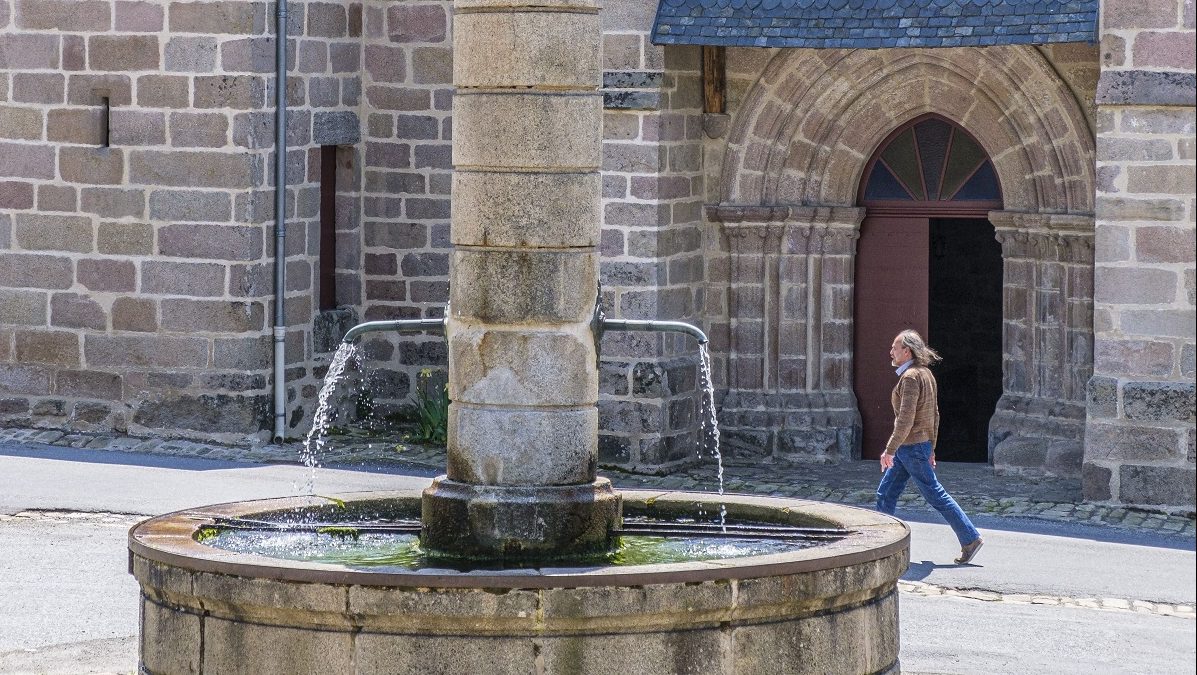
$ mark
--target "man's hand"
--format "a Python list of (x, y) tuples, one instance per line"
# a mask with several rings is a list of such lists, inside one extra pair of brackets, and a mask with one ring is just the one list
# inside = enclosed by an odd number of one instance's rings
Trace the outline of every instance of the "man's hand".
[(934, 451), (933, 451), (930, 456), (930, 465), (933, 469), (937, 467), (936, 459)]
[(880, 462), (881, 472), (883, 473), (892, 467), (894, 462), (894, 455), (883, 452), (883, 453), (880, 457)]

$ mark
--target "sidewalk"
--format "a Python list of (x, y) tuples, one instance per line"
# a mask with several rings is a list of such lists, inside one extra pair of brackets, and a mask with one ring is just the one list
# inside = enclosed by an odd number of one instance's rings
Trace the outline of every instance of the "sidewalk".
[[(1088, 523), (1189, 537), (1197, 536), (1194, 514), (1162, 514), (1140, 509), (1083, 502), (1079, 481), (1059, 478), (997, 475), (985, 464), (941, 463), (937, 470), (944, 485), (968, 513)], [(877, 462), (870, 460), (830, 465), (804, 464), (750, 464), (731, 462), (724, 466), (724, 491), (792, 497), (871, 507), (880, 472)], [(300, 464), (300, 443), (246, 447), (222, 446), (191, 441), (133, 437), (110, 434), (88, 434), (32, 429), (0, 429), (0, 440), (40, 443), (77, 448), (227, 460), (266, 464)], [(397, 450), (394, 441), (344, 436), (331, 436), (319, 462), (325, 466), (370, 466), (409, 465), (441, 471), (445, 465), (444, 449), (413, 445)], [(716, 461), (707, 458), (702, 464), (667, 476), (638, 475), (607, 467), (600, 471), (618, 487), (717, 492), (718, 486)], [(911, 486), (898, 503), (901, 508), (921, 510), (929, 508)]]

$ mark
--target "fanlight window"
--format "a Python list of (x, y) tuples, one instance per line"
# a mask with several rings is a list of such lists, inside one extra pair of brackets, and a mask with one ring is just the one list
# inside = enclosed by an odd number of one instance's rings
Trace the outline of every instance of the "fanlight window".
[(996, 201), (1001, 199), (1000, 186), (992, 163), (985, 152), (969, 134), (957, 126), (939, 118), (928, 118), (913, 124), (896, 134), (880, 152), (873, 164), (864, 193), (864, 199), (868, 201)]

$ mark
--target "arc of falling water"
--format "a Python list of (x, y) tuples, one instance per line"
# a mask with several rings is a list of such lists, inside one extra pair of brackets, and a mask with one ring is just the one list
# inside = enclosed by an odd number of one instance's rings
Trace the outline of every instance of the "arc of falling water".
[(333, 393), (339, 383), (345, 379), (348, 364), (352, 361), (358, 370), (362, 370), (361, 354), (356, 345), (350, 342), (342, 342), (334, 354), (318, 394), (317, 408), (314, 414), (312, 426), (305, 439), (301, 453), (303, 464), (310, 470), (303, 488), (303, 494), (313, 494), (316, 469), (320, 466), (319, 457), (327, 441), (327, 433), (332, 421), (334, 410)]

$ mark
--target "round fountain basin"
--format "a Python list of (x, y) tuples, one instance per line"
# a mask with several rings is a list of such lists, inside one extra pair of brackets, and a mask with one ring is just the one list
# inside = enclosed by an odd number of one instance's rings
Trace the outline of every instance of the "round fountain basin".
[(778, 553), (696, 561), (622, 566), (554, 563), (531, 568), (454, 570), (444, 566), (410, 569), (292, 560), (220, 549), (198, 541), (223, 521), (286, 518), (363, 520), (419, 517), (419, 490), (230, 503), (178, 512), (144, 521), (129, 532), (130, 567), (142, 588), (141, 667), (148, 673), (708, 673), (881, 673), (898, 671), (898, 604), (896, 582), (909, 563), (909, 530), (900, 521), (872, 511), (817, 502), (756, 497), (645, 491), (621, 491), (625, 518), (692, 518), (725, 502), (729, 521), (851, 530), (840, 540)]

